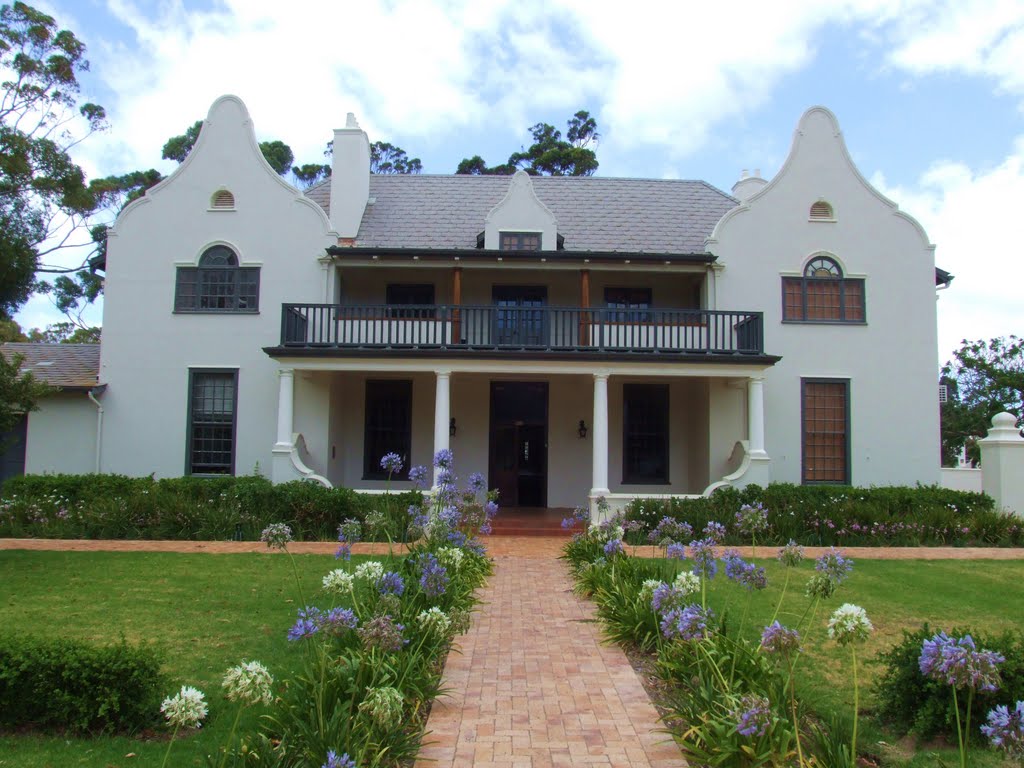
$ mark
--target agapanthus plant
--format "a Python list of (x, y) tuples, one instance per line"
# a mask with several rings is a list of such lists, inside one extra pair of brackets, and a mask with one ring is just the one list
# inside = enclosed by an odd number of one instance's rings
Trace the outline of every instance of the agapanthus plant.
[(1024, 761), (1024, 701), (1018, 701), (1012, 710), (1006, 705), (998, 706), (988, 713), (986, 724), (981, 727), (982, 733), (988, 738), (991, 745), (998, 749), (1004, 750), (1011, 759)]
[(679, 608), (674, 608), (663, 615), (660, 625), (663, 636), (668, 639), (678, 639), (686, 641), (701, 640), (706, 639), (710, 633), (709, 626), (714, 617), (712, 611), (703, 608), (695, 603)]
[(859, 692), (857, 670), (856, 643), (865, 641), (873, 630), (873, 626), (864, 609), (850, 603), (841, 605), (833, 614), (828, 622), (828, 635), (841, 646), (850, 646), (852, 659), (854, 700), (853, 705), (853, 721), (851, 751), (851, 768), (856, 768), (856, 753), (859, 700)]
[(751, 537), (752, 555), (756, 557), (756, 539), (758, 534), (767, 530), (769, 526), (768, 517), (768, 510), (759, 502), (742, 505), (736, 514), (736, 523), (740, 531), (747, 534)]
[(320, 768), (357, 768), (356, 762), (346, 753), (339, 755), (333, 750), (327, 751), (327, 758), (326, 762)]
[(226, 764), (242, 710), (247, 706), (259, 704), (270, 704), (273, 700), (273, 679), (266, 667), (258, 661), (244, 662), (229, 669), (222, 682), (226, 700), (239, 703), (229, 734), (221, 762), (221, 767)]
[[(968, 634), (961, 638), (953, 638), (941, 632), (922, 643), (919, 667), (923, 675), (951, 686), (957, 727), (958, 742), (962, 768), (966, 767), (970, 733), (971, 710), (975, 691), (996, 691), (1001, 683), (998, 667), (1006, 659), (1000, 654), (987, 650), (978, 650), (972, 637)], [(957, 690), (966, 689), (968, 693), (965, 727), (961, 727)]]
[(401, 724), (404, 702), (401, 690), (391, 687), (368, 688), (364, 701), (358, 707), (359, 711), (368, 714), (374, 724), (383, 729), (388, 730), (396, 728)]
[[(483, 476), (478, 473), (471, 474), (467, 488), (461, 492), (457, 489), (454, 471), (454, 460), (451, 450), (445, 449), (436, 454), (434, 460), (436, 484), (430, 499), (409, 508), (412, 529), (419, 531), (433, 546), (444, 545), (476, 549), (481, 549), (473, 537), (476, 533), (487, 534), (491, 532), (493, 518), (497, 513), (496, 492), (486, 492)], [(424, 468), (413, 468), (410, 472), (410, 477), (425, 478), (427, 473)]]
[(173, 696), (165, 698), (161, 705), (160, 709), (168, 723), (174, 730), (163, 759), (162, 766), (166, 766), (171, 749), (180, 728), (199, 728), (208, 713), (208, 707), (203, 693), (194, 687), (183, 685), (179, 692)]
[(730, 716), (734, 723), (737, 733), (747, 738), (757, 738), (764, 736), (771, 724), (772, 717), (770, 702), (766, 697), (754, 694), (745, 694), (739, 701), (736, 707), (730, 710)]

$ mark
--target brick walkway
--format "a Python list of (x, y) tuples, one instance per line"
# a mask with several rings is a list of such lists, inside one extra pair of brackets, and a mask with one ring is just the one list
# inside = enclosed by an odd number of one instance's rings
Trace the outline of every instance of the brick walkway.
[(495, 572), (481, 593), (484, 604), (474, 616), (471, 630), (459, 640), (459, 651), (450, 653), (442, 684), (450, 693), (434, 702), (427, 728), (428, 736), (416, 768), (467, 766), (478, 768), (543, 768), (557, 766), (600, 765), (664, 768), (686, 766), (680, 752), (666, 734), (654, 732), (659, 726), (656, 712), (632, 667), (620, 649), (603, 643), (592, 605), (573, 596), (566, 565), (549, 557), (497, 556)]

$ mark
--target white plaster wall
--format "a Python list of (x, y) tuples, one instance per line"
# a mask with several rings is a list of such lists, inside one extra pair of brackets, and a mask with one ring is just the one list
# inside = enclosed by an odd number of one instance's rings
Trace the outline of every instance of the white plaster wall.
[(982, 492), (982, 486), (983, 470), (979, 468), (944, 468), (940, 469), (940, 483), (943, 488), (960, 491), (977, 492)]
[(505, 197), (487, 215), (485, 225), (485, 248), (495, 250), (500, 247), (500, 236), (502, 232), (536, 232), (541, 234), (541, 250), (555, 250), (557, 242), (557, 222), (553, 214), (536, 196), (529, 175), (522, 171), (517, 171), (510, 180), (509, 189)]
[(708, 434), (708, 448), (709, 484), (720, 480), (736, 468), (730, 463), (736, 443), (747, 438), (747, 404), (745, 380), (735, 380), (716, 378), (708, 381), (708, 419), (710, 426)]
[(64, 473), (75, 474), (95, 472), (97, 409), (84, 392), (62, 392), (43, 398), (39, 403), (39, 409), (29, 414), (26, 447), (25, 474)]
[[(720, 309), (765, 311), (765, 352), (784, 358), (765, 375), (766, 444), (775, 481), (801, 482), (800, 377), (850, 379), (852, 482), (857, 485), (936, 483), (939, 479), (939, 423), (935, 383), (938, 368), (933, 250), (920, 226), (873, 190), (851, 164), (832, 114), (821, 108), (813, 108), (801, 119), (790, 156), (774, 181), (721, 220), (708, 246), (724, 268), (717, 280), (717, 304)], [(808, 258), (821, 251), (835, 255), (847, 276), (865, 278), (867, 325), (782, 324), (782, 275), (799, 275)], [(820, 198), (830, 202), (835, 212), (836, 222), (808, 221), (810, 206)]]
[[(303, 436), (307, 452), (302, 457), (305, 464), (316, 473), (325, 476), (328, 470), (330, 453), (330, 413), (332, 376), (323, 372), (296, 371), (294, 383), (294, 429)], [(276, 412), (272, 415), (276, 420)]]
[[(236, 462), (236, 474), (248, 474), (257, 463), (268, 471), (276, 430), (278, 366), (262, 349), (279, 344), (282, 302), (324, 302), (328, 272), (318, 262), (326, 246), (336, 242), (323, 211), (278, 177), (261, 156), (246, 109), (236, 97), (223, 97), (213, 104), (195, 149), (173, 175), (120, 213), (108, 244), (100, 381), (109, 385), (105, 396), (103, 471), (138, 475), (177, 476), (185, 470), (189, 367), (231, 368), (239, 371)], [(173, 314), (176, 266), (196, 263), (203, 250), (213, 243), (227, 243), (237, 250), (243, 265), (260, 265), (259, 314)], [(209, 210), (211, 194), (224, 187), (235, 195), (235, 210)], [(314, 466), (325, 460), (313, 453)]]

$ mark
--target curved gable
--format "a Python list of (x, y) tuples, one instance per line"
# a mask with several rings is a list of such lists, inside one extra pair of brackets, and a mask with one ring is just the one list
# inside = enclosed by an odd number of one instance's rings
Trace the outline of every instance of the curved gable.
[(500, 246), (500, 236), (502, 232), (520, 232), (539, 233), (541, 237), (541, 250), (557, 250), (557, 221), (553, 213), (537, 196), (529, 175), (521, 170), (513, 175), (507, 192), (501, 201), (490, 210), (485, 220), (484, 248), (497, 250)]

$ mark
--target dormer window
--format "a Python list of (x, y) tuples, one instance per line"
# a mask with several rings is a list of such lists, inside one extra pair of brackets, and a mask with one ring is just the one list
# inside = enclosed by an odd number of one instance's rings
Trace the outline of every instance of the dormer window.
[(254, 313), (258, 311), (259, 284), (259, 267), (241, 267), (236, 252), (224, 245), (215, 245), (204, 251), (196, 267), (177, 267), (174, 312), (225, 312)]
[(824, 200), (820, 200), (812, 204), (809, 215), (810, 220), (819, 221), (835, 221), (834, 210), (830, 203)]
[(855, 323), (862, 325), (865, 321), (864, 279), (844, 278), (842, 269), (836, 260), (824, 255), (812, 258), (805, 266), (802, 277), (783, 277), (783, 322)]
[(233, 193), (225, 189), (216, 191), (211, 199), (211, 208), (218, 210), (234, 210), (235, 204)]
[(500, 250), (505, 251), (539, 251), (541, 248), (541, 233), (535, 232), (502, 232), (500, 242)]

